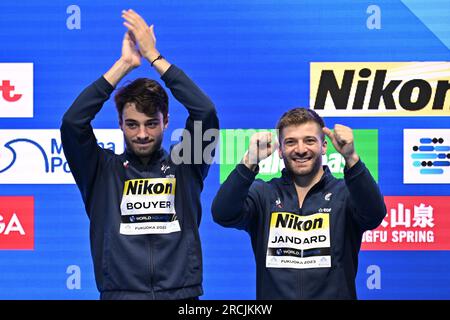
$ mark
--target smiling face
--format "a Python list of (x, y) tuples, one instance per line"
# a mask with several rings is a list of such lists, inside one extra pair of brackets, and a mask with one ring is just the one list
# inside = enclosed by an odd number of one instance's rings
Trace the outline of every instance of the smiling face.
[(164, 119), (163, 114), (158, 111), (154, 116), (150, 117), (143, 113), (136, 110), (134, 103), (127, 103), (123, 110), (120, 126), (124, 134), (126, 145), (128, 150), (133, 152), (137, 156), (145, 163), (151, 156), (154, 152), (160, 149), (163, 137), (164, 130), (167, 128), (168, 123), (167, 119)]
[(327, 145), (326, 141), (323, 137), (322, 128), (315, 122), (310, 121), (297, 125), (289, 125), (280, 130), (280, 141), (279, 156), (283, 159), (286, 169), (296, 176), (303, 177), (313, 178), (320, 174), (322, 167), (322, 155), (326, 154)]

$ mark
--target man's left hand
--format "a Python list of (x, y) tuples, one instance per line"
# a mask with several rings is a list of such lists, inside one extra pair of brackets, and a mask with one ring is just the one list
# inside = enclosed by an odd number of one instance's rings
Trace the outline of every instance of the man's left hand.
[(354, 142), (354, 138), (352, 129), (344, 125), (336, 124), (333, 131), (326, 127), (323, 128), (323, 132), (329, 137), (332, 143), (335, 148), (344, 158), (346, 162), (347, 167), (350, 168), (357, 162), (359, 161), (359, 157), (355, 151)]

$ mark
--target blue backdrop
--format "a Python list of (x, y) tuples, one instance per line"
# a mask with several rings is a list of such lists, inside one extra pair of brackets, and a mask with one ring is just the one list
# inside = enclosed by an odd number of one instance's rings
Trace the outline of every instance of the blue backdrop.
[[(133, 8), (155, 27), (158, 49), (171, 62), (179, 66), (210, 96), (217, 106), (221, 128), (273, 128), (282, 112), (295, 106), (308, 106), (310, 97), (310, 62), (379, 62), (450, 61), (450, 1), (411, 1), (403, 0), (351, 1), (248, 0), (148, 1), (23, 1), (1, 0), (0, 5), (0, 63), (30, 62), (34, 67), (34, 118), (0, 118), (0, 129), (58, 129), (63, 114), (81, 90), (105, 72), (120, 55), (121, 42), (125, 28), (122, 24), (121, 9)], [(0, 299), (98, 299), (98, 294), (95, 284), (89, 246), (89, 227), (79, 191), (74, 184), (0, 184), (0, 196), (23, 195), (34, 197), (34, 250), (0, 250)], [(361, 251), (356, 288), (360, 299), (450, 299), (450, 253), (446, 251)], [(205, 299), (255, 299), (255, 266), (248, 235), (240, 231), (222, 228), (212, 222), (210, 208), (212, 199), (219, 187), (219, 164), (211, 167), (202, 196), (203, 216), (200, 230), (203, 248)], [(448, 118), (444, 117), (377, 117), (340, 118), (330, 117), (325, 119), (329, 127), (342, 122), (355, 129), (378, 129), (379, 183), (384, 195), (394, 196), (449, 195), (448, 184), (403, 184), (403, 128), (449, 128)], [(187, 114), (183, 107), (171, 97), (170, 104), (170, 125), (164, 141), (166, 148), (170, 143), (170, 130), (183, 127)], [(94, 127), (100, 129), (114, 129), (118, 127), (113, 101), (108, 101), (94, 121)], [(372, 14), (366, 11), (371, 4), (380, 7), (380, 29), (368, 29), (367, 20)], [(377, 265), (381, 271), (381, 285), (375, 289), (367, 285), (370, 265)], [(157, 78), (157, 74), (146, 63), (123, 80), (141, 77)], [(73, 11), (66, 12), (71, 4), (79, 8), (79, 28), (68, 28)], [(70, 287), (71, 266), (79, 267), (80, 287)]]

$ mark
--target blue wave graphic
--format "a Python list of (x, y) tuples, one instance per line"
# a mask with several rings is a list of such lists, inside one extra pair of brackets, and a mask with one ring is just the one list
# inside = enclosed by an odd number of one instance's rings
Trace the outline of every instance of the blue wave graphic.
[(17, 158), (17, 153), (13, 147), (11, 146), (15, 143), (24, 142), (29, 143), (33, 145), (38, 148), (38, 149), (41, 153), (43, 157), (45, 166), (45, 172), (49, 172), (49, 161), (44, 149), (37, 143), (34, 141), (29, 139), (21, 138), (22, 139), (17, 139), (7, 142), (4, 146), (12, 152), (13, 156), (13, 158), (10, 164), (8, 164), (5, 168), (1, 169), (0, 168), (0, 173), (2, 173), (6, 171), (13, 166)]

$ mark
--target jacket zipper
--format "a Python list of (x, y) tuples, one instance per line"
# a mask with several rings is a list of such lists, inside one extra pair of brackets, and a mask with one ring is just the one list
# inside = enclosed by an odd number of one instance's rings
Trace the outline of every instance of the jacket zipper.
[(153, 284), (154, 270), (154, 261), (153, 256), (152, 239), (149, 239), (149, 254), (150, 272), (150, 284), (152, 296), (152, 297), (155, 301), (155, 296)]
[[(303, 212), (302, 208), (306, 205), (304, 205), (308, 197), (312, 190), (316, 188), (317, 183), (311, 187), (306, 194), (304, 198), (302, 203), (302, 207), (300, 207), (299, 205), (298, 207), (299, 200), (299, 199), (297, 191), (295, 187), (295, 185), (293, 185), (295, 198), (298, 209), (298, 213), (302, 216), (303, 216)], [(299, 272), (299, 285), (300, 299), (303, 299), (304, 294), (303, 281), (304, 276), (303, 274), (303, 270), (298, 268)], [(302, 259), (303, 257), (303, 249), (301, 255)]]
[[(298, 269), (298, 281), (299, 295), (299, 299), (303, 299), (303, 274), (302, 269)], [(294, 191), (294, 198), (296, 205), (298, 208), (298, 214), (301, 215), (302, 215), (302, 209), (299, 205), (299, 197), (296, 188), (294, 184), (292, 184), (292, 187)], [(301, 258), (303, 258), (303, 249), (301, 252)], [(303, 205), (304, 203), (306, 198), (306, 194), (302, 204)]]
[[(303, 269), (299, 269), (299, 283), (300, 299), (303, 299)], [(302, 248), (301, 254), (301, 258), (303, 259), (303, 255), (304, 251)], [(302, 214), (302, 208), (299, 208), (299, 212), (301, 216)], [(306, 195), (302, 203), (303, 205), (306, 199)], [(297, 198), (297, 205), (298, 203), (298, 196), (296, 192)]]

